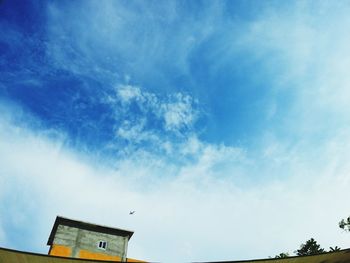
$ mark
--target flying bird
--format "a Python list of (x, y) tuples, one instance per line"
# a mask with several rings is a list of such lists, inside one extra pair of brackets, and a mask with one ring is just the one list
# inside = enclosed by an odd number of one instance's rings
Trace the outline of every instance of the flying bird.
[(133, 215), (135, 212), (136, 211), (131, 211), (130, 210), (129, 215)]

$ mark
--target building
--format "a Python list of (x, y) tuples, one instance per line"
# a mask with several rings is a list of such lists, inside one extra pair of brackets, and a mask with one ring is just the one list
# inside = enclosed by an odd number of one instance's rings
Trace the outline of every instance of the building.
[(55, 221), (47, 243), (50, 247), (48, 254), (54, 256), (69, 257), (85, 259), (91, 259), (117, 261), (125, 262), (127, 258), (128, 241), (133, 236), (133, 231), (98, 225), (57, 216)]
[[(138, 260), (127, 258), (127, 252), (128, 242), (133, 234), (132, 231), (98, 225), (57, 216), (47, 243), (50, 247), (48, 255), (19, 251), (0, 247), (0, 263), (84, 263), (121, 262), (146, 262)], [(338, 251), (307, 256), (297, 256), (275, 259), (277, 258), (237, 261), (219, 261), (216, 263), (350, 263), (350, 248)]]

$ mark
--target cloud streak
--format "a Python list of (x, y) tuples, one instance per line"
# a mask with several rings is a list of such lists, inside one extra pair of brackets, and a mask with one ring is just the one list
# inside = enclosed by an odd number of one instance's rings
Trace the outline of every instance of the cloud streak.
[[(290, 157), (283, 161), (283, 165), (272, 171), (276, 175), (285, 173), (286, 167), (293, 167), (293, 176), (281, 180), (278, 176), (266, 183), (242, 186), (238, 182), (252, 171), (260, 170), (261, 174), (272, 172), (270, 167), (263, 167), (262, 162), (270, 162), (287, 154), (272, 151), (263, 159), (255, 159), (238, 149), (229, 147), (209, 145), (192, 137), (186, 151), (197, 157), (193, 161), (183, 166), (172, 165), (161, 159), (155, 161), (155, 156), (139, 155), (137, 160), (131, 158), (120, 163), (113, 169), (107, 168), (90, 161), (86, 161), (84, 156), (64, 146), (58, 141), (53, 141), (45, 136), (5, 121), (1, 121), (1, 153), (2, 180), (12, 183), (3, 185), (2, 203), (12, 201), (15, 206), (6, 212), (6, 218), (19, 218), (11, 224), (11, 228), (19, 231), (29, 231), (30, 236), (39, 233), (29, 249), (37, 251), (45, 251), (43, 247), (55, 215), (60, 214), (75, 218), (133, 229), (137, 232), (130, 243), (129, 256), (159, 261), (241, 259), (245, 258), (264, 257), (283, 251), (292, 251), (304, 240), (313, 236), (324, 246), (346, 246), (347, 237), (337, 228), (337, 220), (347, 211), (341, 200), (346, 200), (350, 181), (348, 176), (349, 166), (337, 157), (331, 158), (335, 149), (347, 151), (348, 145), (331, 143), (319, 157), (330, 160), (321, 167), (307, 161), (308, 155), (304, 156), (300, 152), (303, 148), (295, 150), (296, 160)], [(30, 200), (23, 214), (19, 200), (27, 196)], [(29, 230), (23, 228), (32, 220), (38, 222)], [(133, 218), (128, 215), (130, 208), (138, 211)], [(10, 241), (8, 246), (16, 246)], [(2, 215), (6, 208), (2, 206)], [(11, 234), (5, 230), (6, 236)], [(27, 243), (23, 248), (29, 248)]]
[[(43, 247), (56, 214), (94, 222), (132, 229), (136, 232), (130, 243), (130, 256), (153, 261), (199, 261), (245, 259), (272, 256), (284, 251), (292, 252), (306, 239), (313, 237), (325, 247), (338, 245), (346, 248), (348, 237), (337, 228), (337, 222), (349, 213), (345, 205), (350, 184), (348, 159), (350, 150), (348, 97), (349, 39), (345, 29), (350, 25), (348, 4), (323, 3), (315, 7), (313, 3), (302, 1), (280, 6), (263, 3), (257, 14), (254, 7), (242, 10), (228, 2), (216, 2), (207, 7), (190, 7), (182, 2), (173, 2), (163, 5), (116, 2), (75, 1), (71, 2), (54, 2), (47, 4), (44, 40), (23, 34), (10, 25), (1, 40), (4, 45), (15, 44), (0, 61), (3, 67), (10, 59), (10, 53), (23, 41), (32, 49), (38, 45), (42, 59), (24, 52), (19, 68), (9, 68), (2, 73), (0, 135), (0, 214), (0, 242), (11, 247), (44, 252)], [(136, 210), (135, 216), (128, 216), (129, 210)], [(19, 233), (25, 233), (24, 238), (18, 238)]]
[(188, 130), (194, 126), (198, 113), (196, 109), (196, 103), (191, 96), (180, 93), (172, 94), (168, 95), (166, 98), (162, 98), (152, 93), (146, 91), (142, 91), (139, 87), (128, 85), (119, 85), (116, 90), (118, 99), (120, 99), (124, 107), (128, 110), (132, 103), (136, 103), (140, 110), (144, 114), (151, 113), (162, 122), (162, 126), (166, 131), (173, 132), (178, 134), (182, 131)]

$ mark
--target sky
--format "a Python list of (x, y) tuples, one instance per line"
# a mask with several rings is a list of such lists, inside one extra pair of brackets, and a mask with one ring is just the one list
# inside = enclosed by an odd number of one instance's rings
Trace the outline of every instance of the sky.
[(46, 243), (56, 215), (136, 231), (129, 243), (128, 257), (161, 262), (181, 262), (265, 258), (284, 252), (291, 254), (311, 237), (327, 249), (331, 246), (350, 247), (350, 234), (339, 229), (338, 222), (349, 215), (350, 157), (350, 33), (350, 1), (119, 1), (67, 0), (39, 1), (1, 0), (0, 8), (0, 247), (47, 253)]

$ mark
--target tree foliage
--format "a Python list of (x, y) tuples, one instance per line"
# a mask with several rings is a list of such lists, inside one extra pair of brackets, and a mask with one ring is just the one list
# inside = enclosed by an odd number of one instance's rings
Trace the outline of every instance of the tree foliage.
[(312, 255), (322, 253), (326, 252), (325, 251), (323, 248), (322, 249), (318, 243), (312, 238), (308, 240), (307, 239), (306, 243), (301, 245), (300, 247), (301, 248), (297, 250), (296, 253), (299, 256)]
[(339, 223), (339, 227), (345, 230), (345, 231), (349, 231), (350, 233), (350, 217), (346, 218), (348, 219), (342, 219)]
[(285, 258), (289, 257), (289, 253), (287, 252), (285, 253), (280, 253), (280, 254), (275, 256), (275, 258)]
[(342, 249), (340, 247), (336, 246), (334, 247), (330, 247), (329, 253), (330, 252), (334, 252), (339, 251)]
[[(316, 254), (332, 252), (336, 252), (341, 250), (341, 248), (337, 246), (333, 247), (329, 247), (329, 251), (324, 250), (326, 249), (321, 248), (319, 244), (312, 238), (305, 242), (305, 244), (301, 244), (299, 249), (293, 252), (298, 256), (312, 255)], [(285, 258), (290, 257), (289, 253), (287, 252), (283, 252), (273, 257), (276, 258)], [(268, 258), (272, 258), (271, 256)]]

